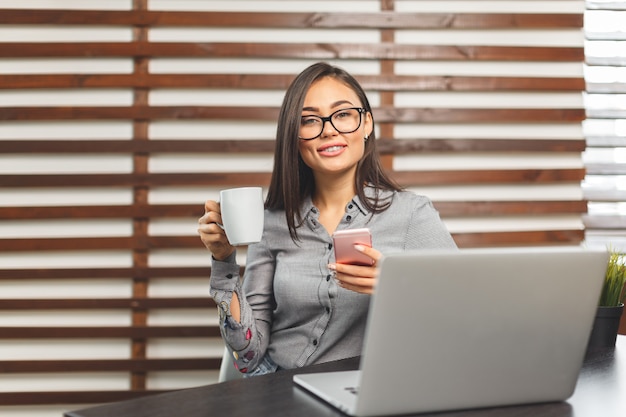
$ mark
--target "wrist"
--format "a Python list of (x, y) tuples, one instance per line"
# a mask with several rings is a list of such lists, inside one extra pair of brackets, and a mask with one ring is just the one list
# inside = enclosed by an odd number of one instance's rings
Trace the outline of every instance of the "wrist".
[(215, 261), (222, 262), (235, 263), (236, 255), (236, 250), (233, 246), (232, 250), (222, 253), (212, 253), (212, 259)]

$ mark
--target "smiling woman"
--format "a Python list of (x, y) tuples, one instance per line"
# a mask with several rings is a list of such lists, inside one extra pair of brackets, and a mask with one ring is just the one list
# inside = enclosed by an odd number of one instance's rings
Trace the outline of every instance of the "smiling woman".
[[(274, 168), (267, 197), (263, 235), (260, 242), (249, 245), (243, 279), (239, 279), (240, 266), (236, 262), (235, 248), (218, 225), (223, 217), (221, 204), (210, 200), (205, 203), (205, 215), (200, 218), (199, 230), (203, 243), (212, 253), (211, 294), (219, 308), (222, 335), (234, 360), (234, 366), (247, 377), (360, 355), (369, 303), (368, 295), (373, 293), (378, 277), (377, 263), (384, 254), (415, 249), (456, 249), (455, 243), (427, 197), (402, 190), (383, 170), (376, 147), (372, 111), (365, 92), (355, 78), (339, 67), (321, 61), (308, 67), (298, 74), (286, 92), (278, 119)], [(336, 232), (355, 231), (368, 228), (372, 237), (371, 244), (353, 244), (367, 261), (350, 263), (337, 260), (334, 248)]]

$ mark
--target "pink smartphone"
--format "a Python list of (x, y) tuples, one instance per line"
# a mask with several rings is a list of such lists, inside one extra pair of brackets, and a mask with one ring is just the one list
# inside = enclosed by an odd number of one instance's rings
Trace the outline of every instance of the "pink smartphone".
[(373, 264), (373, 259), (356, 250), (353, 246), (357, 244), (372, 247), (372, 240), (370, 231), (366, 228), (362, 228), (358, 229), (336, 231), (333, 235), (333, 238), (336, 262), (343, 264), (364, 265), (368, 266)]

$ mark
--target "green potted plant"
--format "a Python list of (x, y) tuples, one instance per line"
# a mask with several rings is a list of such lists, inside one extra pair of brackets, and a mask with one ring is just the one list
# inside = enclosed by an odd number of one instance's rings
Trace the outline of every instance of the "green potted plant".
[(624, 306), (624, 301), (626, 297), (626, 292), (624, 288), (626, 281), (626, 253), (616, 251), (609, 248), (610, 255), (605, 276), (604, 282), (592, 331), (589, 342), (589, 347), (614, 347)]
[(624, 290), (624, 286), (626, 282), (626, 253), (617, 252), (611, 249), (610, 250), (610, 257), (608, 263), (601, 295), (599, 302), (599, 306), (604, 307), (617, 307), (622, 306), (626, 297), (626, 293)]

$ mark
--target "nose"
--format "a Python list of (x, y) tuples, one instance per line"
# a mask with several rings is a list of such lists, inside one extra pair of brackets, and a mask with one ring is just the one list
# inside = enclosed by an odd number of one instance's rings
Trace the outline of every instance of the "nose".
[(330, 117), (326, 117), (328, 118), (323, 118), (322, 124), (322, 130), (321, 135), (322, 137), (327, 136), (338, 134), (337, 130), (332, 123)]

